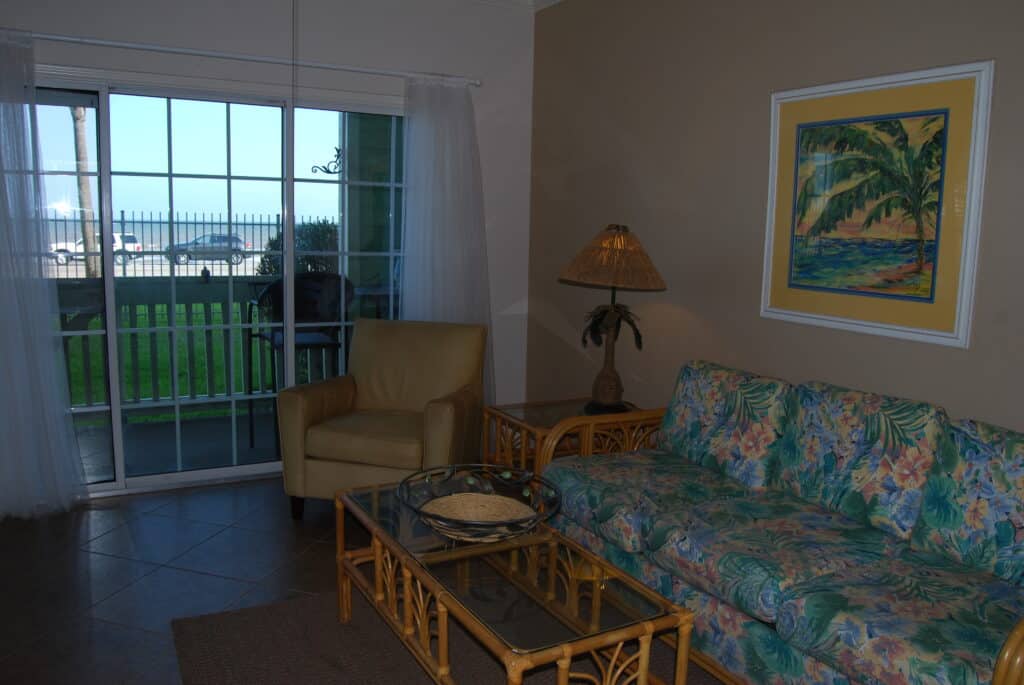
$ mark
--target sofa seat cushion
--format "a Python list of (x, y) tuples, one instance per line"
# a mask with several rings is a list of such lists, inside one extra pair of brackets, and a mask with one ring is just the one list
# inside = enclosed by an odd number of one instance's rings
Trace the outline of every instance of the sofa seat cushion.
[(796, 441), (780, 440), (781, 449), (777, 455), (778, 470), (773, 485), (907, 540), (920, 512), (923, 487), (934, 462), (936, 449), (948, 423), (943, 409), (926, 403), (863, 392), (822, 383), (809, 383), (797, 387)]
[(701, 589), (764, 621), (775, 622), (779, 607), (795, 584), (845, 568), (858, 568), (899, 552), (907, 543), (819, 506), (782, 493), (765, 493), (745, 499), (708, 502), (682, 514), (669, 514), (656, 521), (647, 540), (649, 558), (656, 564)]
[(782, 640), (771, 625), (750, 617), (715, 597), (694, 588), (678, 576), (671, 574), (649, 562), (644, 555), (627, 553), (561, 515), (551, 518), (551, 525), (592, 552), (604, 558), (674, 603), (689, 609), (695, 614), (690, 648), (711, 657), (732, 674), (738, 683), (784, 685), (851, 685), (851, 680), (831, 667), (801, 652)]
[(1016, 585), (1024, 584), (1024, 445), (1024, 434), (969, 420), (952, 423), (940, 449), (932, 472), (925, 485), (921, 516), (912, 533), (912, 546), (917, 549), (945, 554), (961, 564), (990, 572)]
[(422, 467), (423, 414), (416, 412), (377, 410), (365, 410), (334, 417), (322, 423), (309, 427), (306, 436), (306, 452), (312, 458), (368, 464), (399, 469), (416, 470)]
[(716, 499), (743, 496), (748, 492), (741, 484), (714, 471), (686, 461), (679, 456), (655, 450), (642, 450), (636, 452), (585, 457), (571, 457), (555, 459), (543, 474), (560, 488), (562, 495), (561, 512), (577, 523), (628, 552), (639, 552), (645, 550), (644, 541), (653, 520), (665, 512), (685, 510), (697, 504)]
[(909, 552), (895, 558), (881, 560), (874, 565), (849, 569), (818, 578), (792, 589), (791, 595), (780, 608), (776, 628), (781, 637), (795, 647), (847, 673), (861, 674), (866, 682), (903, 685), (909, 682), (934, 683), (990, 683), (995, 660), (1003, 643), (1024, 611), (1024, 597), (1020, 589), (990, 574), (969, 569), (937, 555), (925, 555)]
[(666, 411), (659, 437), (658, 447), (697, 463), (720, 470), (754, 490), (766, 489), (770, 476), (771, 447), (781, 433), (786, 420), (783, 414), (784, 400), (792, 391), (792, 386), (781, 380), (760, 376), (702, 361), (694, 361), (684, 366), (680, 372), (673, 396)]

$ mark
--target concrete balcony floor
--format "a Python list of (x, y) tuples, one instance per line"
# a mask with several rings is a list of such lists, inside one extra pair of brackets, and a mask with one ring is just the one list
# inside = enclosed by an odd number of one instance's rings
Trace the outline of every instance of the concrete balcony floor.
[[(231, 416), (185, 419), (181, 420), (181, 460), (179, 464), (177, 453), (177, 429), (174, 421), (127, 422), (124, 427), (125, 465), (126, 477), (131, 477), (262, 463), (278, 459), (273, 412), (254, 412), (253, 436), (250, 443), (249, 416), (241, 408), (245, 405), (241, 401), (233, 437)], [(87, 482), (94, 483), (114, 480), (114, 463), (109, 430), (95, 427), (79, 427), (79, 441)], [(237, 446), (237, 459), (233, 458), (233, 450)]]

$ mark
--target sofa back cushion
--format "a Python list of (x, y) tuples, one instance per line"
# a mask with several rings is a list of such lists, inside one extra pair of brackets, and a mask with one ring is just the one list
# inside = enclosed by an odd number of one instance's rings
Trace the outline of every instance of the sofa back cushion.
[(921, 516), (911, 538), (911, 545), (916, 549), (942, 553), (967, 566), (988, 571), (1014, 584), (1024, 585), (1024, 442), (1024, 434), (970, 420), (963, 420), (951, 424), (938, 452), (936, 461), (925, 487)]
[(797, 403), (793, 440), (781, 439), (775, 457), (779, 467), (773, 483), (790, 492), (907, 540), (920, 512), (923, 487), (933, 463), (939, 440), (947, 423), (944, 410), (930, 404), (853, 390), (814, 381), (795, 388)]
[(765, 490), (768, 480), (767, 460), (770, 448), (781, 433), (783, 416), (782, 409), (785, 397), (793, 388), (785, 381), (764, 377), (702, 361), (693, 361), (681, 368), (673, 396), (667, 409), (659, 437), (659, 447), (696, 463), (721, 470), (753, 490)]

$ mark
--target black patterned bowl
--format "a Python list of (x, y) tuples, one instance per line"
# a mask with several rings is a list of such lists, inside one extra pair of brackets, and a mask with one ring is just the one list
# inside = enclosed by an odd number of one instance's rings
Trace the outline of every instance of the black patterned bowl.
[(525, 533), (557, 512), (562, 498), (556, 485), (530, 471), (488, 464), (460, 464), (421, 471), (408, 476), (398, 487), (398, 499), (417, 513), (423, 521), (437, 532), (451, 539), (470, 542), (495, 542)]

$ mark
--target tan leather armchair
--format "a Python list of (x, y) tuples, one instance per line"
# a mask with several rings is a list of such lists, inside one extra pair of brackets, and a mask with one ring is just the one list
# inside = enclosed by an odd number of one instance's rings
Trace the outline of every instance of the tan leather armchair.
[(277, 402), (285, 491), (292, 497), (293, 515), (301, 519), (304, 497), (330, 499), (338, 490), (397, 481), (418, 470), (436, 466), (477, 460), (481, 432), (482, 376), (486, 331), (482, 326), (437, 323), (362, 319), (356, 321), (349, 358), (349, 375), (280, 391)]

